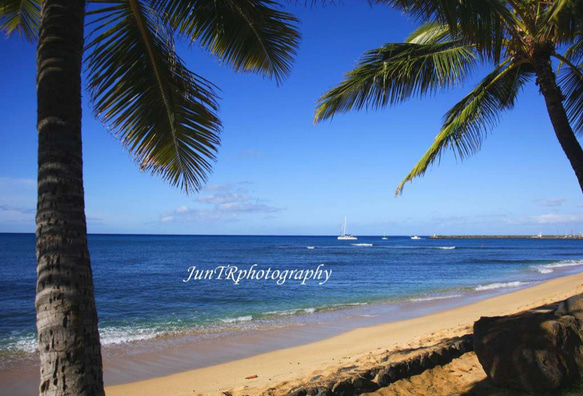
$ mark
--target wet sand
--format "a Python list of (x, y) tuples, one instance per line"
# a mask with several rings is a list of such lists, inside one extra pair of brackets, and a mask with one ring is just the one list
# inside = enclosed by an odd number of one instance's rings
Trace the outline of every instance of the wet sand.
[[(509, 314), (544, 303), (562, 299), (583, 289), (583, 273), (555, 279), (532, 287), (501, 295), (509, 290), (494, 290), (441, 300), (409, 302), (358, 307), (317, 315), (307, 315), (308, 321), (299, 323), (285, 322), (279, 327), (242, 329), (201, 336), (196, 334), (107, 346), (104, 350), (104, 377), (108, 395), (141, 395), (220, 394), (227, 390), (255, 394), (282, 381), (300, 382), (315, 372), (322, 372), (380, 350), (395, 348), (434, 341), (440, 338), (467, 332), (472, 323), (481, 316)], [(38, 364), (35, 357), (10, 364), (0, 372), (0, 395), (36, 394), (38, 383)], [(248, 375), (258, 375), (257, 379), (245, 380)]]
[[(274, 351), (239, 360), (162, 377), (107, 388), (107, 395), (186, 395), (201, 394), (219, 395), (225, 392), (254, 395), (273, 387), (282, 389), (306, 382), (315, 375), (325, 375), (336, 372), (338, 368), (350, 364), (364, 366), (374, 363), (374, 354), (397, 348), (411, 348), (422, 345), (435, 343), (443, 338), (464, 334), (470, 331), (474, 321), (481, 316), (507, 315), (564, 299), (572, 295), (583, 292), (583, 273), (551, 280), (535, 286), (462, 306), (415, 318), (356, 329), (319, 341), (299, 346)], [(248, 339), (247, 342), (264, 341)], [(258, 376), (251, 379), (245, 379), (251, 376)]]

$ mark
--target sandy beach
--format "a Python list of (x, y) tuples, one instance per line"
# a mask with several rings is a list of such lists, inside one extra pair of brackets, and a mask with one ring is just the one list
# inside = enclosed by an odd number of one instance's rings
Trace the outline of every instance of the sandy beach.
[(561, 300), (583, 291), (583, 273), (554, 279), (532, 287), (417, 318), (357, 329), (313, 343), (274, 351), (243, 359), (152, 379), (106, 387), (107, 395), (219, 395), (225, 393), (253, 395), (260, 394), (271, 388), (276, 388), (275, 393), (284, 392), (317, 376), (329, 376), (346, 367), (366, 368), (376, 364), (384, 354), (405, 349), (409, 350), (435, 344), (445, 338), (463, 335), (471, 331), (472, 323), (482, 316), (495, 316), (511, 314)]

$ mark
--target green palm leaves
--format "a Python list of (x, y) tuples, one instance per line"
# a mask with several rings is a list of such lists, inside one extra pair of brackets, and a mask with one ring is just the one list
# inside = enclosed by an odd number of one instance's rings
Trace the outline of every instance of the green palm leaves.
[(40, 21), (40, 0), (3, 0), (0, 4), (0, 29), (8, 36), (16, 30), (26, 39), (30, 41), (36, 40)]
[(258, 71), (280, 82), (289, 73), (300, 36), (295, 27), (298, 20), (289, 14), (276, 9), (277, 4), (268, 0), (261, 1), (253, 0), (218, 0), (214, 1), (202, 0), (193, 1), (170, 0), (157, 2), (156, 7), (169, 18), (171, 26), (192, 42), (204, 47), (237, 70), (250, 71)]
[(212, 84), (188, 70), (175, 52), (171, 34), (165, 29), (154, 10), (136, 0), (109, 2), (109, 5), (96, 12), (96, 36), (88, 45), (89, 55), (87, 59), (89, 86), (96, 113), (113, 129), (115, 134), (134, 156), (142, 169), (159, 174), (167, 181), (186, 190), (199, 188), (206, 172), (210, 170), (210, 161), (214, 159), (219, 140), (220, 122), (216, 115), (217, 97)]
[[(559, 82), (565, 95), (565, 107), (571, 123), (580, 134), (583, 129), (583, 77), (582, 68), (583, 0), (530, 1), (522, 0), (494, 0), (472, 1), (446, 0), (376, 0), (402, 10), (425, 23), (409, 36), (405, 43), (390, 43), (377, 50), (366, 52), (355, 69), (345, 74), (343, 81), (324, 94), (317, 103), (315, 121), (330, 119), (338, 113), (365, 108), (378, 108), (396, 104), (412, 97), (420, 97), (462, 83), (477, 62), (494, 63), (495, 69), (446, 114), (443, 126), (430, 147), (397, 188), (396, 194), (402, 193), (404, 184), (425, 173), (429, 166), (439, 159), (446, 149), (453, 150), (457, 157), (463, 159), (479, 150), (486, 135), (497, 123), (502, 112), (512, 108), (520, 89), (534, 74), (534, 59), (538, 56), (553, 56), (562, 62), (562, 74)], [(563, 57), (555, 48), (564, 44), (572, 44)]]
[[(206, 179), (220, 143), (221, 122), (218, 117), (218, 88), (201, 76), (188, 69), (175, 50), (174, 35), (182, 36), (206, 49), (237, 71), (257, 72), (281, 82), (289, 72), (300, 38), (297, 28), (297, 20), (291, 15), (277, 9), (278, 5), (270, 0), (203, 0), (193, 1), (171, 0), (93, 0), (89, 7), (89, 27), (93, 29), (88, 36), (86, 62), (88, 86), (96, 115), (105, 122), (114, 134), (130, 152), (142, 170), (159, 175), (171, 184), (187, 191), (198, 190)], [(8, 34), (17, 29), (30, 40), (36, 38), (39, 18), (39, 0), (6, 0), (0, 7), (0, 28)]]
[(424, 31), (410, 37), (410, 42), (388, 44), (381, 48), (366, 52), (355, 69), (346, 74), (344, 81), (323, 95), (319, 101), (316, 112), (316, 122), (333, 117), (336, 113), (365, 108), (377, 108), (402, 102), (412, 97), (433, 93), (441, 89), (450, 87), (464, 78), (475, 63), (476, 57), (471, 49), (458, 40), (442, 40), (442, 36), (433, 31)]
[(510, 66), (500, 65), (491, 73), (482, 80), (480, 84), (450, 110), (446, 113), (444, 125), (431, 146), (397, 188), (396, 194), (402, 193), (405, 183), (411, 181), (416, 177), (423, 175), (431, 164), (440, 158), (443, 151), (450, 147), (458, 157), (462, 159), (480, 150), (482, 142), (488, 131), (496, 125), (499, 119), (501, 111), (511, 109), (521, 88), (533, 75), (532, 68), (527, 64), (511, 64)]

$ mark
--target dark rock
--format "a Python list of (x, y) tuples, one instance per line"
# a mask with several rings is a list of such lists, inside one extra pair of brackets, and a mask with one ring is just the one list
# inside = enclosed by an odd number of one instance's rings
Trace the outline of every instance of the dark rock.
[(372, 368), (374, 369), (367, 370), (362, 373), (361, 372), (361, 376), (367, 379), (372, 380), (375, 378), (378, 373), (380, 369), (378, 368)]
[(355, 394), (355, 388), (350, 379), (347, 379), (336, 383), (332, 388), (332, 392), (334, 395), (345, 396), (351, 396)]
[(333, 395), (332, 391), (328, 388), (324, 387), (319, 387), (315, 388), (311, 388), (308, 392), (308, 395), (311, 396), (331, 396)]
[(561, 302), (555, 312), (556, 316), (565, 316), (567, 315), (572, 316), (578, 321), (580, 325), (583, 325), (583, 294), (579, 294)]
[(288, 396), (307, 396), (308, 394), (308, 393), (307, 389), (303, 388), (295, 388), (297, 389), (292, 389), (288, 394)]
[(386, 369), (379, 372), (376, 382), (378, 383), (378, 385), (382, 387), (387, 386), (397, 380), (397, 371), (394, 364), (390, 364)]
[(442, 347), (438, 350), (443, 359), (443, 363), (441, 364), (448, 363), (452, 360), (453, 357), (452, 356), (449, 348), (444, 346), (445, 347)]
[(421, 374), (426, 369), (422, 366), (421, 361), (421, 357), (416, 357), (409, 362), (409, 374), (410, 376), (417, 375)]
[(583, 373), (583, 329), (575, 314), (580, 314), (583, 303), (581, 298), (573, 298), (566, 301), (555, 311), (532, 311), (505, 317), (483, 317), (474, 324), (474, 348), (479, 360), (487, 375), (496, 385), (534, 393), (549, 392), (571, 383), (580, 378)]
[(409, 362), (407, 361), (402, 361), (393, 365), (395, 372), (395, 380), (399, 380), (404, 378), (408, 376), (409, 372)]
[(457, 350), (453, 344), (449, 344), (451, 345), (448, 345), (446, 349), (447, 349), (450, 360), (452, 360), (459, 357), (463, 354), (461, 351)]
[(384, 387), (388, 386), (391, 382), (391, 378), (383, 371), (384, 372), (379, 372), (375, 380), (380, 387)]
[(353, 380), (352, 383), (355, 389), (357, 395), (358, 394), (370, 392), (377, 391), (375, 390), (379, 389), (379, 385), (376, 383), (368, 379), (362, 377), (358, 377)]
[(419, 362), (424, 371), (425, 370), (429, 368), (430, 362), (428, 358), (428, 354), (424, 354), (419, 357)]
[(473, 337), (470, 337), (466, 336), (462, 338), (458, 340), (457, 340), (453, 343), (453, 347), (457, 350), (459, 354), (458, 356), (460, 356), (465, 353), (473, 350), (474, 348), (473, 341)]
[(431, 362), (433, 367), (439, 366), (445, 363), (445, 360), (440, 350), (434, 350), (429, 353), (429, 359)]

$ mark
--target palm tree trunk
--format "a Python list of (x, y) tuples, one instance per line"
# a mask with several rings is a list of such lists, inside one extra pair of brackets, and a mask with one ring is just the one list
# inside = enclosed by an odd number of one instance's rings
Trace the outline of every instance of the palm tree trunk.
[(37, 54), (37, 89), (39, 142), (38, 153), (38, 196), (36, 222), (37, 280), (36, 305), (41, 379), (39, 392), (43, 395), (103, 395), (102, 364), (92, 277), (87, 241), (82, 169), (81, 120), (81, 67), (84, 39), (85, 0), (46, 0), (42, 2), (41, 21)]
[(547, 110), (551, 120), (556, 136), (576, 175), (581, 189), (583, 192), (583, 151), (570, 125), (569, 120), (563, 105), (563, 96), (561, 91), (556, 82), (556, 77), (552, 69), (550, 57), (547, 53), (535, 57), (533, 64), (537, 77), (537, 82), (545, 99)]

